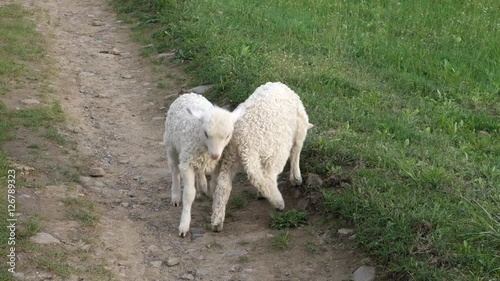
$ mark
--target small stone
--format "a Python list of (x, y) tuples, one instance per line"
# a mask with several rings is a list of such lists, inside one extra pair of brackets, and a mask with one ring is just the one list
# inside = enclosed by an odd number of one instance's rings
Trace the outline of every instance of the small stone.
[(114, 47), (111, 51), (111, 54), (116, 55), (121, 55), (121, 52), (115, 48)]
[(193, 241), (204, 236), (205, 231), (202, 229), (198, 228), (194, 228), (190, 230), (190, 233), (191, 241)]
[(236, 265), (230, 268), (232, 269), (228, 270), (231, 272), (239, 272), (241, 269), (241, 267), (237, 265)]
[(121, 201), (120, 206), (124, 208), (128, 208), (129, 207), (129, 203), (127, 202), (122, 202)]
[(156, 268), (157, 268), (161, 267), (162, 263), (161, 259), (160, 261), (154, 261), (150, 262), (151, 266), (151, 267)]
[(163, 116), (156, 116), (158, 117), (153, 117), (152, 120), (154, 121), (165, 120), (165, 117)]
[(490, 133), (489, 133), (486, 131), (481, 130), (481, 131), (478, 132), (479, 135), (485, 137), (489, 137), (491, 136)]
[(91, 24), (93, 26), (101, 26), (105, 25), (105, 22), (104, 22), (100, 20), (93, 20)]
[(177, 54), (174, 52), (170, 52), (166, 53), (162, 53), (157, 55), (157, 59), (166, 59), (174, 57)]
[(121, 77), (125, 79), (131, 79), (132, 77), (132, 75), (128, 74), (122, 74)]
[(35, 99), (24, 99), (20, 101), (22, 102), (21, 103), (29, 105), (41, 104), (39, 103), (41, 102)]
[(92, 177), (102, 177), (106, 174), (105, 173), (104, 169), (103, 169), (99, 167), (94, 167), (90, 169), (89, 174)]
[(24, 273), (19, 272), (15, 272), (14, 274), (13, 272), (13, 276), (17, 279), (21, 280), (25, 280), (25, 276)]
[(183, 280), (194, 280), (194, 276), (192, 274), (186, 273), (188, 274), (183, 274), (180, 278)]
[(307, 186), (318, 187), (320, 187), (323, 183), (323, 182), (322, 178), (318, 175), (313, 173), (309, 173), (306, 182)]
[(375, 267), (371, 266), (360, 266), (353, 274), (353, 280), (356, 281), (371, 281), (375, 280), (376, 271)]
[(178, 265), (180, 261), (178, 258), (169, 258), (167, 261), (167, 266), (171, 267), (174, 266)]
[(207, 269), (197, 269), (195, 275), (200, 278), (201, 278), (207, 275), (210, 271)]
[(249, 268), (247, 269), (243, 269), (242, 272), (248, 274), (248, 273), (252, 273), (255, 272), (255, 269), (251, 269)]
[(353, 231), (355, 230), (346, 228), (342, 228), (340, 229), (339, 229), (337, 233), (341, 235), (348, 236), (346, 235), (351, 235), (355, 232)]
[(204, 85), (200, 86), (197, 86), (186, 91), (189, 92), (190, 92), (202, 95), (206, 93), (211, 89), (212, 89), (214, 85)]
[(354, 234), (350, 236), (347, 238), (350, 240), (355, 240), (356, 238), (356, 234)]
[(244, 250), (228, 250), (223, 253), (224, 256), (233, 256), (237, 257), (246, 255), (248, 252)]
[(42, 232), (30, 238), (31, 241), (35, 243), (42, 244), (59, 244), (61, 243), (58, 239), (51, 235), (47, 233)]

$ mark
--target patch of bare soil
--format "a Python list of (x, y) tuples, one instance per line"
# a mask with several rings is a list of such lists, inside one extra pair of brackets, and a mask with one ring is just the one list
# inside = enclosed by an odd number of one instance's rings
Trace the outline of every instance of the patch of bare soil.
[[(55, 97), (59, 99), (68, 117), (66, 134), (76, 143), (75, 161), (66, 163), (56, 157), (41, 163), (33, 162), (37, 169), (44, 170), (44, 164), (57, 163), (61, 166), (84, 166), (78, 172), (85, 172), (92, 167), (104, 168), (104, 177), (81, 176), (78, 183), (71, 186), (50, 185), (33, 189), (24, 188), (26, 212), (41, 212), (42, 229), (63, 242), (59, 247), (83, 250), (88, 255), (86, 259), (69, 257), (68, 264), (81, 270), (62, 278), (40, 264), (35, 268), (27, 268), (20, 259), (19, 266), (26, 280), (104, 280), (84, 270), (87, 266), (93, 270), (105, 270), (112, 272), (113, 280), (347, 280), (362, 261), (346, 238), (338, 237), (335, 229), (329, 229), (316, 222), (311, 225), (292, 231), (288, 249), (280, 250), (272, 245), (279, 233), (270, 227), (272, 208), (265, 200), (257, 200), (250, 196), (255, 191), (244, 178), (235, 183), (232, 196), (245, 200), (244, 204), (230, 203), (224, 230), (220, 233), (210, 232), (211, 199), (197, 199), (193, 205), (191, 228), (197, 233), (182, 239), (177, 236), (181, 209), (170, 204), (170, 180), (163, 147), (158, 144), (162, 139), (165, 96), (176, 96), (186, 79), (181, 70), (171, 65), (163, 65), (163, 73), (171, 73), (171, 87), (163, 91), (155, 86), (159, 78), (152, 74), (151, 61), (140, 57), (141, 46), (130, 40), (128, 27), (117, 21), (115, 14), (105, 0), (53, 0), (37, 1), (31, 0), (24, 3), (27, 8), (40, 8), (48, 14), (48, 21), (39, 23), (39, 28), (50, 41), (49, 54), (56, 62), (57, 77), (53, 84)], [(99, 222), (93, 226), (84, 226), (67, 216), (63, 201), (68, 198), (90, 198), (97, 203), (96, 211), (100, 213)], [(28, 146), (33, 140), (17, 141), (17, 146)], [(11, 144), (8, 150), (16, 152), (16, 145)], [(51, 176), (37, 175), (47, 182)], [(68, 152), (65, 157), (70, 159), (73, 152)], [(290, 201), (287, 210), (295, 203)]]

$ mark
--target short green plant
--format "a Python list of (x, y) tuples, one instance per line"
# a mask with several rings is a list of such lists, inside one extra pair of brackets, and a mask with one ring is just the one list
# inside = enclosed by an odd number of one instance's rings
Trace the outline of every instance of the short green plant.
[(273, 238), (272, 243), (273, 248), (281, 250), (287, 249), (292, 247), (291, 240), (292, 242), (292, 234), (287, 230), (280, 230), (277, 235)]
[(307, 213), (305, 212), (299, 211), (295, 209), (291, 209), (282, 213), (279, 213), (272, 216), (271, 227), (278, 230), (290, 228), (295, 228), (307, 224)]
[(231, 206), (239, 210), (244, 209), (245, 209), (248, 204), (248, 200), (243, 196), (236, 196), (231, 199)]
[(94, 205), (92, 201), (86, 199), (76, 198), (67, 198), (62, 200), (62, 201), (67, 208), (67, 214), (69, 218), (80, 221), (84, 226), (93, 226), (98, 222), (99, 216), (95, 209)]

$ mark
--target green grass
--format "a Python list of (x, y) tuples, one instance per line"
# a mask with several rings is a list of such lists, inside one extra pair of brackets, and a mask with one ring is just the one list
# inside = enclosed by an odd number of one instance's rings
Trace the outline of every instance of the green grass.
[[(29, 86), (38, 86), (43, 83), (46, 76), (44, 41), (42, 35), (37, 32), (35, 24), (27, 18), (28, 12), (19, 5), (0, 6), (0, 98), (4, 98), (9, 91)], [(45, 107), (18, 110), (8, 109), (0, 100), (0, 148), (5, 142), (13, 139), (12, 133), (17, 128), (21, 126), (29, 128), (35, 132), (40, 128), (49, 128), (64, 119), (61, 107), (58, 103)], [(8, 230), (6, 226), (6, 188), (1, 188), (0, 193), (1, 200), (0, 204), (0, 256), (5, 257), (7, 253), (7, 244)], [(22, 243), (41, 228), (36, 216), (25, 221), (18, 221), (17, 243)], [(0, 149), (0, 179), (3, 187), (7, 180), (7, 171), (11, 168), (4, 151)], [(0, 280), (12, 280), (12, 275), (7, 270), (6, 263), (2, 262), (0, 266)], [(17, 180), (18, 186), (21, 181), (18, 176)], [(17, 204), (17, 208), (21, 207)]]
[(278, 213), (272, 216), (271, 228), (280, 230), (290, 228), (295, 228), (307, 224), (307, 213), (305, 212), (299, 211), (295, 209), (293, 209), (280, 213)]
[(99, 216), (95, 209), (94, 203), (90, 200), (78, 198), (68, 198), (62, 200), (67, 209), (67, 216), (72, 219), (79, 221), (83, 226), (92, 226), (96, 224), (99, 220)]
[(34, 23), (25, 17), (30, 13), (25, 10), (19, 5), (7, 5), (0, 7), (0, 39), (2, 43), (0, 45), (0, 95), (4, 94), (13, 87), (22, 87), (25, 80), (36, 80), (45, 75), (43, 70), (31, 67), (31, 63), (39, 61), (41, 56), (45, 53), (43, 36), (36, 31)]
[(272, 239), (272, 247), (279, 250), (283, 250), (288, 249), (292, 247), (291, 240), (292, 242), (292, 234), (287, 230), (280, 230), (276, 236)]
[[(235, 104), (242, 101), (258, 86), (268, 81), (283, 81), (300, 95), (315, 127), (310, 131), (303, 151), (302, 164), (303, 171), (329, 175), (342, 169), (352, 180), (351, 187), (324, 192), (325, 210), (350, 221), (359, 229), (356, 239), (365, 250), (377, 256), (389, 275), (414, 280), (492, 280), (500, 275), (499, 211), (500, 199), (500, 60), (499, 3), (492, 0), (464, 1), (371, 1), (279, 0), (270, 2), (225, 0), (190, 1), (166, 0), (113, 0), (122, 17), (138, 24), (133, 26), (144, 42), (154, 43), (147, 53), (177, 51), (176, 61), (185, 65), (194, 78), (193, 84), (215, 84), (217, 97)], [(421, 225), (431, 225), (422, 231)]]

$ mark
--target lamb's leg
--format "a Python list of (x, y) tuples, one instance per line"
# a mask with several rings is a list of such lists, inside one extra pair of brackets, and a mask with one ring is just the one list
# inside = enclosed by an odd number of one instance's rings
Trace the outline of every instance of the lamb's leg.
[(201, 194), (208, 196), (207, 183), (206, 177), (204, 172), (200, 170), (197, 170), (196, 173), (196, 179), (197, 191), (196, 198), (200, 199)]
[(293, 186), (297, 186), (302, 184), (302, 178), (300, 170), (300, 155), (307, 132), (307, 128), (305, 124), (302, 124), (297, 130), (291, 152), (290, 161), (290, 175), (289, 179), (292, 185)]
[(216, 190), (218, 176), (220, 172), (220, 165), (217, 165), (210, 175), (211, 177), (210, 183), (209, 184), (210, 194), (212, 197), (215, 192), (215, 188)]
[(179, 206), (180, 204), (181, 197), (180, 176), (178, 157), (177, 153), (173, 149), (169, 148), (167, 148), (167, 157), (168, 163), (171, 173), (172, 180), (171, 199), (173, 206)]
[(264, 170), (260, 163), (258, 155), (247, 155), (250, 157), (244, 162), (245, 167), (248, 177), (251, 182), (257, 189), (260, 195), (268, 199), (272, 206), (278, 210), (284, 210), (284, 201), (282, 196), (277, 186), (277, 175), (279, 174), (274, 171), (270, 171)]
[[(218, 176), (214, 175), (216, 180), (212, 179), (212, 180), (217, 182), (213, 195), (213, 206), (211, 222), (212, 226), (212, 230), (218, 232), (222, 231), (225, 217), (225, 209), (231, 192), (232, 186), (232, 181), (239, 167), (235, 164), (227, 163), (222, 163), (220, 169), (218, 169)], [(211, 182), (211, 188), (213, 186)]]
[(196, 195), (195, 180), (195, 172), (193, 168), (188, 168), (181, 171), (184, 186), (183, 195), (183, 206), (180, 224), (179, 227), (179, 236), (185, 237), (189, 229), (191, 217), (191, 207)]

